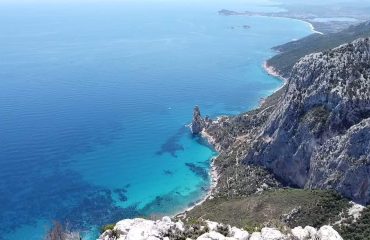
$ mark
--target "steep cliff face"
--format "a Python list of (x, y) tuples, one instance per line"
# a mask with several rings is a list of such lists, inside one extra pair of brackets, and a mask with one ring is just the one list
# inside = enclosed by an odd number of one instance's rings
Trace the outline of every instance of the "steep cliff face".
[(311, 160), (310, 173), (305, 186), (311, 188), (331, 188), (336, 189), (340, 192), (360, 202), (369, 203), (370, 168), (369, 164), (370, 160), (370, 119), (368, 118), (350, 128), (345, 134), (334, 137), (328, 140), (321, 146), (316, 149)]
[(370, 151), (370, 133), (369, 129), (370, 105), (370, 39), (361, 39), (349, 44), (343, 45), (325, 53), (318, 53), (309, 55), (303, 58), (295, 65), (283, 99), (272, 113), (253, 144), (254, 151), (249, 151), (244, 159), (244, 163), (252, 163), (261, 164), (272, 170), (278, 176), (289, 182), (302, 187), (334, 188), (349, 197), (361, 202), (369, 202), (370, 198)]
[[(370, 39), (364, 38), (323, 53), (315, 53), (302, 58), (294, 67), (287, 85), (280, 91), (279, 95), (272, 104), (263, 105), (261, 109), (233, 118), (229, 118), (221, 123), (214, 123), (206, 131), (221, 142), (228, 142), (223, 151), (230, 153), (237, 152), (236, 156), (244, 164), (262, 165), (270, 170), (278, 177), (286, 182), (300, 187), (315, 188), (334, 188), (346, 196), (362, 203), (370, 203), (370, 69)], [(224, 133), (232, 128), (233, 133)]]
[(194, 134), (198, 134), (202, 131), (205, 126), (205, 120), (202, 118), (199, 107), (197, 106), (195, 106), (193, 112), (193, 118), (190, 128), (191, 126), (191, 132)]

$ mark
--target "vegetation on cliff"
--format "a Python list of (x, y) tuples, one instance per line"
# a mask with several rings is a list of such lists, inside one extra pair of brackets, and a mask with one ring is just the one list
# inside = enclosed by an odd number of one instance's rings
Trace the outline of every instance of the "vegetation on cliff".
[(277, 189), (260, 192), (246, 197), (232, 197), (234, 198), (219, 197), (209, 200), (186, 214), (190, 222), (200, 219), (208, 219), (212, 221), (220, 222), (249, 230), (253, 230), (260, 229), (264, 227), (278, 227), (283, 230), (296, 227), (309, 225), (315, 227), (319, 227), (326, 224), (332, 225), (340, 219), (340, 213), (351, 207), (348, 201), (333, 191), (292, 189)]
[(279, 53), (267, 61), (267, 65), (274, 68), (274, 70), (284, 77), (286, 78), (289, 77), (294, 65), (298, 62), (300, 58), (312, 53), (317, 52), (327, 51), (342, 44), (350, 42), (362, 37), (370, 37), (370, 22), (365, 22), (358, 25), (351, 26), (347, 29), (340, 31), (341, 32), (329, 33), (324, 35), (318, 34), (313, 34), (309, 36), (296, 41), (291, 42), (272, 48)]

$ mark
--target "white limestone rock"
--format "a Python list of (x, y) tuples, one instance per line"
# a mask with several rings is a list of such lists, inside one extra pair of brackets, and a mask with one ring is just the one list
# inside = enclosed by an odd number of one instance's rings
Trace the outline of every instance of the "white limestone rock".
[(252, 233), (249, 240), (263, 240), (260, 232), (255, 232), (253, 233)]
[[(196, 240), (285, 240), (293, 238), (299, 240), (343, 240), (337, 232), (330, 226), (323, 226), (317, 231), (314, 227), (306, 226), (305, 228), (299, 227), (292, 229), (291, 233), (285, 235), (275, 228), (262, 228), (261, 232), (255, 232), (250, 235), (247, 231), (238, 228), (220, 224), (216, 222), (207, 221), (199, 229), (203, 229), (207, 228), (209, 232), (207, 232), (198, 237)], [(185, 227), (184, 223), (180, 221), (174, 223), (169, 217), (165, 217), (161, 220), (153, 221), (139, 218), (133, 219), (127, 219), (120, 221), (115, 225), (114, 230), (118, 235), (118, 240), (171, 240), (171, 237), (163, 237), (175, 234), (180, 234), (189, 231), (190, 227)], [(112, 240), (112, 230), (106, 230), (99, 238), (99, 240)], [(225, 236), (217, 231), (219, 226), (226, 226), (229, 230), (227, 236)], [(189, 237), (187, 240), (191, 240)]]
[(185, 228), (184, 224), (181, 220), (177, 222), (176, 221), (175, 225), (178, 230), (182, 232), (186, 229)]
[(219, 223), (207, 220), (208, 221), (205, 221), (208, 227), (209, 231), (216, 231), (219, 225), (220, 225)]
[(304, 229), (300, 226), (298, 227), (294, 227), (296, 228), (292, 229), (292, 235), (298, 239), (299, 240), (308, 240), (310, 239), (310, 235), (308, 231), (305, 229)]
[(230, 233), (231, 237), (232, 237), (238, 240), (248, 240), (249, 238), (249, 233), (247, 231), (234, 227), (232, 227)]
[(317, 233), (317, 231), (314, 227), (308, 226), (307, 226), (303, 229), (309, 233), (309, 237), (311, 238), (315, 238), (314, 237)]
[(357, 204), (355, 202), (351, 202), (352, 206), (351, 207), (348, 211), (348, 214), (353, 217), (354, 221), (355, 221), (360, 217), (362, 212), (365, 208), (363, 205)]
[(151, 236), (155, 236), (159, 233), (153, 231), (155, 231), (157, 230), (152, 228), (154, 228), (154, 222), (152, 221), (141, 219), (135, 221), (136, 224), (131, 227), (128, 232), (126, 238), (126, 240), (146, 240)]
[(281, 240), (285, 239), (285, 237), (281, 232), (276, 229), (272, 228), (270, 228), (264, 227), (266, 228), (262, 228), (261, 233), (262, 239), (265, 240)]
[[(153, 236), (150, 236), (146, 239), (149, 240), (161, 240), (163, 239), (158, 238)], [(162, 240), (169, 240), (169, 238), (167, 237), (166, 238), (162, 238), (164, 239)]]
[(315, 228), (308, 226), (307, 226), (304, 228), (303, 229), (300, 225), (299, 227), (294, 227), (296, 228), (292, 229), (292, 235), (298, 239), (299, 240), (309, 240), (314, 239), (317, 233), (317, 230)]
[(162, 220), (154, 221), (139, 218), (133, 219), (126, 219), (118, 222), (114, 228), (120, 236), (125, 236), (124, 240), (159, 240), (164, 234), (168, 232), (171, 227), (175, 226), (175, 222), (174, 224), (169, 217), (164, 217)]
[(317, 233), (316, 237), (320, 240), (343, 240), (341, 236), (339, 235), (337, 231), (336, 231), (330, 226), (324, 225), (326, 226), (322, 226)]
[(225, 240), (225, 236), (224, 236), (221, 234), (217, 232), (213, 231), (207, 233), (205, 233), (198, 237), (197, 240)]

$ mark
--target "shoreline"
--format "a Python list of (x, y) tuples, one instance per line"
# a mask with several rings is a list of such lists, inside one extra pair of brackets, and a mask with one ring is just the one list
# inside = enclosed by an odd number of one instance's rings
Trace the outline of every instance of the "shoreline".
[[(274, 67), (268, 65), (266, 60), (263, 64), (263, 68), (267, 74), (282, 81), (282, 85), (277, 88), (273, 91), (271, 95), (267, 96), (268, 97), (272, 95), (274, 93), (280, 90), (287, 85), (288, 81), (288, 79), (284, 77), (277, 72)], [(262, 103), (263, 103), (266, 98), (267, 97), (264, 97)]]
[(307, 20), (300, 19), (296, 18), (292, 18), (290, 19), (295, 19), (306, 23), (308, 24), (312, 32), (317, 34), (324, 35), (324, 33), (316, 30), (313, 24), (314, 23), (312, 23)]
[(270, 66), (267, 64), (267, 60), (262, 64), (263, 68), (267, 74), (271, 76), (279, 79), (283, 82), (283, 87), (288, 81), (288, 79), (283, 77), (276, 71), (274, 67)]
[[(210, 185), (208, 190), (207, 193), (194, 204), (193, 205), (186, 208), (180, 212), (173, 215), (173, 217), (177, 218), (178, 217), (186, 217), (186, 213), (190, 211), (196, 207), (199, 206), (209, 199), (212, 199), (215, 188), (216, 189), (218, 181), (219, 175), (217, 171), (217, 168), (215, 164), (215, 159), (219, 156), (215, 156), (211, 158), (211, 159), (209, 175), (210, 177)], [(203, 130), (200, 135), (200, 137), (207, 141), (210, 145), (214, 146), (218, 154), (220, 152), (215, 143), (214, 139)]]
[(210, 185), (209, 189), (203, 198), (202, 198), (197, 202), (191, 206), (180, 212), (173, 215), (173, 217), (178, 218), (186, 217), (187, 212), (191, 211), (192, 210), (196, 207), (201, 205), (206, 201), (209, 199), (212, 199), (214, 190), (216, 189), (218, 179), (218, 175), (216, 167), (214, 163), (214, 161), (217, 157), (217, 156), (212, 158), (210, 168), (210, 174), (209, 172), (210, 178)]
[[(195, 207), (199, 206), (209, 199), (212, 199), (213, 195), (218, 183), (219, 175), (217, 171), (217, 167), (215, 164), (215, 159), (219, 156), (215, 156), (211, 158), (209, 177), (210, 175), (210, 186), (206, 194), (201, 198), (194, 204), (175, 214), (171, 217), (177, 218), (181, 218), (186, 217), (187, 212), (192, 211)], [(268, 66), (266, 59), (262, 65), (265, 73), (282, 81), (284, 83), (280, 87), (273, 91), (274, 93), (284, 87), (288, 83), (288, 79), (281, 76), (272, 66)], [(214, 147), (217, 153), (221, 153), (221, 147), (217, 145), (217, 144), (213, 137), (211, 136), (203, 129), (201, 133), (200, 132), (200, 137), (207, 141), (207, 143)], [(214, 121), (217, 122), (221, 115)]]
[[(187, 212), (192, 211), (195, 207), (199, 206), (209, 199), (212, 199), (214, 191), (216, 189), (219, 177), (215, 163), (215, 159), (219, 156), (216, 156), (211, 158), (209, 177), (210, 175), (210, 187), (204, 197), (203, 197), (193, 205), (186, 208), (178, 213), (174, 213), (173, 217), (177, 218), (181, 218), (186, 217)], [(282, 81), (282, 85), (273, 91), (273, 93), (277, 92), (281, 89), (288, 83), (288, 79), (284, 77), (277, 72), (274, 67), (268, 65), (266, 60), (262, 63), (262, 67), (267, 75), (277, 78)], [(213, 137), (211, 136), (203, 129), (201, 133), (200, 132), (200, 137), (207, 141), (211, 146), (213, 146), (217, 153), (220, 153), (221, 149), (217, 144)], [(297, 20), (305, 23), (309, 25), (311, 32), (319, 34), (324, 35), (324, 33), (320, 32), (315, 29), (313, 24), (305, 20), (289, 17), (285, 17), (285, 18)], [(216, 122), (220, 117), (220, 116), (215, 120)], [(272, 94), (269, 94), (267, 97), (271, 96)]]
[[(275, 15), (272, 13), (253, 12), (239, 12), (229, 11), (232, 13), (223, 14), (226, 16), (240, 15), (245, 16), (251, 17), (254, 16), (264, 17), (281, 18), (291, 19), (303, 22), (309, 25), (311, 32), (318, 34), (324, 35), (326, 33), (321, 32), (315, 29), (314, 22), (309, 19), (302, 17), (297, 17), (286, 15)], [(220, 13), (222, 10), (218, 12)]]
[(315, 24), (311, 22), (307, 19), (301, 18), (297, 18), (289, 16), (268, 16), (261, 14), (256, 16), (261, 16), (277, 18), (283, 18), (290, 19), (302, 22), (308, 25), (312, 33), (315, 34), (325, 35), (326, 34), (317, 30), (316, 29), (314, 25)]

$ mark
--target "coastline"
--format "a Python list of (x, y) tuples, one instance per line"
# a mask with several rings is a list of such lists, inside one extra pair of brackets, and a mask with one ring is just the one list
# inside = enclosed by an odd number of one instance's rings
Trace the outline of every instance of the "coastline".
[(312, 32), (317, 34), (324, 35), (324, 33), (316, 30), (313, 24), (314, 23), (309, 22), (308, 20), (304, 20), (296, 18), (291, 18), (294, 19), (304, 22), (308, 24)]
[(190, 211), (196, 207), (199, 206), (205, 202), (206, 200), (211, 199), (213, 198), (213, 194), (215, 189), (216, 189), (218, 179), (218, 175), (214, 161), (217, 157), (217, 156), (212, 158), (210, 166), (210, 174), (209, 172), (210, 178), (210, 185), (209, 189), (203, 198), (202, 198), (197, 202), (191, 206), (180, 212), (173, 215), (173, 217), (177, 218), (186, 217), (186, 213)]
[[(326, 34), (317, 30), (316, 29), (313, 23), (308, 20), (308, 19), (292, 17), (293, 16), (267, 16), (268, 17), (283, 18), (296, 20), (304, 23), (308, 25), (312, 33), (317, 34), (324, 35)], [(266, 15), (258, 15), (260, 16), (264, 16)]]
[[(196, 203), (173, 215), (173, 217), (178, 218), (186, 217), (187, 212), (192, 211), (195, 207), (199, 206), (209, 199), (213, 199), (213, 194), (216, 189), (219, 177), (218, 170), (217, 172), (217, 167), (215, 164), (215, 159), (219, 156), (215, 156), (211, 158), (209, 177), (210, 175), (210, 186), (206, 194), (201, 198)], [(280, 87), (273, 91), (275, 92), (279, 90), (284, 87), (288, 83), (288, 79), (281, 76), (273, 67), (268, 65), (267, 60), (261, 65), (267, 74), (276, 78), (280, 79), (283, 83)], [(221, 147), (217, 144), (216, 140), (203, 129), (201, 133), (200, 132), (200, 137), (207, 141), (207, 143), (214, 147), (218, 154), (221, 152)], [(218, 122), (218, 121), (221, 116), (218, 116), (214, 122)]]
[[(177, 218), (186, 217), (187, 212), (191, 211), (193, 209), (198, 206), (199, 206), (209, 199), (213, 199), (213, 194), (216, 189), (219, 177), (217, 170), (217, 166), (215, 164), (215, 159), (219, 156), (216, 156), (211, 159), (209, 176), (210, 174), (210, 187), (204, 197), (191, 206), (186, 208), (182, 211), (173, 215), (173, 217)], [(273, 91), (273, 93), (277, 92), (284, 87), (288, 83), (288, 79), (279, 74), (277, 70), (274, 67), (267, 64), (267, 60), (265, 60), (262, 65), (263, 68), (266, 73), (271, 76), (277, 78), (282, 81), (282, 85)], [(218, 154), (221, 152), (221, 147), (217, 145), (215, 139), (211, 136), (203, 129), (200, 135), (201, 137), (214, 147)], [(287, 18), (297, 20), (305, 23), (309, 25), (311, 32), (323, 35), (325, 34), (316, 30), (313, 24), (305, 20), (300, 19), (291, 17), (284, 17)], [(221, 115), (214, 121), (217, 122)], [(266, 97), (272, 96), (271, 95)]]
[(302, 17), (297, 17), (286, 15), (278, 15), (271, 13), (252, 12), (237, 12), (226, 10), (222, 10), (218, 13), (221, 14), (220, 12), (225, 11), (227, 11), (227, 13), (222, 13), (223, 15), (228, 16), (237, 15), (254, 16), (268, 17), (279, 18), (284, 18), (291, 19), (303, 22), (309, 25), (310, 28), (313, 33), (324, 35), (324, 33), (319, 31), (315, 29), (314, 22), (311, 22), (310, 19), (309, 19)]
[[(274, 93), (280, 90), (284, 87), (285, 87), (288, 82), (288, 79), (284, 77), (277, 72), (274, 67), (268, 65), (266, 60), (263, 65), (263, 68), (267, 74), (278, 79), (282, 81), (283, 84), (274, 90), (273, 93)], [(267, 98), (262, 98), (262, 101), (260, 105), (261, 106), (264, 101)]]
[(278, 78), (283, 82), (283, 86), (282, 87), (287, 83), (288, 79), (283, 77), (278, 73), (274, 67), (268, 65), (266, 60), (263, 64), (263, 67), (267, 74), (274, 77)]
[[(196, 207), (201, 205), (202, 204), (207, 200), (213, 198), (213, 194), (216, 188), (218, 181), (219, 176), (216, 165), (215, 164), (215, 159), (219, 156), (215, 156), (211, 159), (209, 175), (210, 177), (210, 185), (208, 190), (207, 193), (194, 204), (193, 205), (186, 208), (180, 212), (173, 215), (173, 217), (184, 217), (188, 211), (190, 211)], [(217, 148), (216, 143), (215, 145), (215, 141), (204, 129), (201, 133), (201, 137), (205, 140), (211, 145), (215, 147), (216, 151), (219, 153), (221, 148)]]

